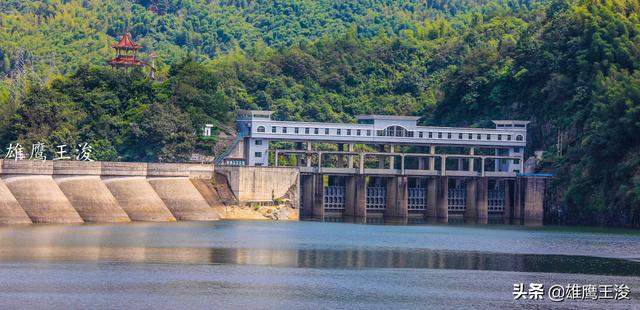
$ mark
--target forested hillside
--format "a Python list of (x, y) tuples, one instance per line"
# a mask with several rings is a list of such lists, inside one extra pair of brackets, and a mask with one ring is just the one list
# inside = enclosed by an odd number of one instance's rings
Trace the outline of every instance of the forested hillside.
[[(137, 160), (183, 160), (192, 150), (208, 150), (211, 142), (200, 139), (195, 134), (203, 123), (228, 124), (237, 108), (275, 109), (277, 118), (328, 121), (352, 121), (355, 114), (370, 113), (423, 115), (422, 123), (441, 125), (488, 126), (491, 118), (531, 119), (529, 155), (535, 150), (545, 150), (542, 170), (554, 173), (552, 220), (587, 224), (640, 225), (640, 37), (639, 2), (630, 0), (606, 1), (589, 0), (532, 2), (526, 1), (210, 1), (58, 1), (5, 4), (0, 22), (0, 47), (6, 72), (14, 72), (17, 52), (29, 50), (37, 59), (21, 94), (16, 95), (10, 85), (22, 85), (7, 77), (0, 92), (1, 143), (7, 144), (12, 141), (57, 143), (90, 140), (98, 144), (97, 155), (104, 159)], [(123, 74), (102, 65), (112, 53), (108, 47), (127, 22), (135, 40), (159, 54), (159, 61), (165, 65), (157, 82), (150, 83), (142, 72)], [(43, 60), (52, 54), (56, 55), (54, 65)]]

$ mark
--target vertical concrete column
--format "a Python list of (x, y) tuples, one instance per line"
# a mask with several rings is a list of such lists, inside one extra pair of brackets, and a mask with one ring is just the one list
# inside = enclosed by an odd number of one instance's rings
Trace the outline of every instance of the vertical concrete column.
[[(337, 162), (336, 167), (339, 168), (343, 168), (344, 166), (344, 161), (343, 154), (339, 153), (337, 155)], [(343, 152), (344, 150), (344, 145), (343, 143), (339, 143), (337, 144), (338, 150), (339, 152)]]
[(315, 177), (314, 195), (313, 208), (313, 218), (315, 219), (324, 220), (324, 176), (321, 174), (316, 174)]
[[(385, 167), (385, 162), (386, 158), (384, 156), (378, 155), (379, 162), (378, 167), (380, 169), (384, 169)], [(378, 151), (382, 153), (384, 153), (385, 152), (384, 145), (379, 145), (378, 147)]]
[(479, 223), (487, 223), (488, 219), (488, 177), (481, 177), (477, 179), (476, 202), (477, 214), (477, 218)]
[(364, 174), (364, 153), (360, 153), (359, 156), (359, 172), (360, 174)]
[[(430, 170), (435, 170), (435, 157), (429, 157), (428, 160), (429, 165), (428, 168)], [(431, 155), (435, 155), (435, 146), (429, 146), (429, 154)]]
[(519, 223), (521, 222), (522, 218), (523, 210), (522, 187), (523, 178), (521, 177), (516, 177), (516, 179), (514, 182), (514, 197), (513, 214), (513, 218), (514, 222)]
[(428, 218), (432, 218), (432, 219), (437, 217), (436, 208), (438, 201), (438, 177), (437, 177), (427, 179), (427, 203), (425, 209), (425, 217)]
[(439, 184), (438, 188), (438, 192), (436, 206), (436, 216), (439, 220), (444, 221), (448, 221), (448, 197), (449, 181), (448, 177), (444, 176), (439, 176), (441, 177), (436, 177), (436, 181), (437, 179)]
[(313, 213), (314, 193), (315, 175), (302, 175), (302, 194), (303, 198), (302, 205), (302, 216), (305, 220), (313, 217)]
[(512, 208), (511, 199), (511, 181), (509, 180), (504, 180), (504, 206), (503, 219), (506, 224), (510, 223), (511, 217)]
[[(348, 168), (353, 168), (354, 161), (353, 160), (353, 156), (351, 155), (347, 155), (348, 161)], [(354, 144), (350, 143), (348, 145), (348, 150), (349, 152), (353, 152), (354, 150)]]
[(405, 176), (396, 176), (398, 177), (387, 178), (387, 194), (386, 192), (387, 200), (386, 198), (387, 204), (385, 210), (385, 216), (392, 218), (408, 218), (408, 178)]
[[(295, 153), (294, 156), (296, 156), (296, 166), (300, 167), (302, 164), (302, 154), (300, 153)], [(296, 142), (295, 145), (295, 149), (298, 151), (303, 149), (302, 142)]]
[[(395, 156), (391, 156), (389, 157), (390, 169), (395, 169)], [(390, 145), (390, 153), (394, 153), (395, 152), (395, 148), (394, 145)]]
[(366, 218), (366, 180), (365, 176), (361, 175), (347, 177), (346, 181), (345, 200), (345, 210), (344, 215), (347, 217), (353, 217)]
[[(471, 157), (469, 159), (469, 167), (468, 167), (470, 172), (473, 172), (475, 167), (474, 168), (475, 160), (475, 159)], [(475, 155), (475, 148), (471, 147), (470, 150), (469, 154), (471, 155)]]
[(445, 156), (441, 156), (440, 174), (441, 175), (446, 175), (446, 163), (447, 157)]
[(307, 150), (306, 157), (306, 167), (311, 167), (311, 163), (312, 159), (311, 150), (312, 152), (311, 142), (307, 142), (306, 145), (306, 152)]
[(546, 183), (544, 178), (534, 177), (526, 177), (524, 180), (525, 187), (524, 200), (524, 225), (542, 225), (544, 213), (543, 209)]
[(478, 180), (475, 178), (470, 178), (466, 180), (466, 206), (464, 214), (464, 219), (470, 219), (475, 220), (478, 216), (477, 201), (476, 197), (478, 193), (477, 188), (478, 190)]

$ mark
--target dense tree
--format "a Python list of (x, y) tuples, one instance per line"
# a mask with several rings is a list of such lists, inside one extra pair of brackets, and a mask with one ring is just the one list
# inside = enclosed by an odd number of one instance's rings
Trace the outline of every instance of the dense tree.
[[(42, 141), (49, 143), (93, 141), (100, 159), (183, 161), (192, 152), (211, 151), (211, 141), (196, 137), (205, 122), (232, 129), (232, 114), (237, 108), (270, 109), (278, 119), (329, 121), (353, 121), (355, 115), (366, 113), (417, 115), (425, 125), (491, 126), (491, 118), (531, 120), (527, 157), (535, 151), (545, 151), (540, 170), (553, 173), (549, 219), (563, 222), (640, 226), (640, 19), (640, 6), (636, 0), (598, 1), (594, 0), (386, 1), (210, 1), (57, 1), (9, 2), (0, 21), (1, 70), (15, 73), (20, 54), (26, 65), (22, 73), (33, 77), (27, 84), (13, 76), (0, 84), (0, 136), (3, 143)], [(127, 74), (103, 68), (104, 60), (113, 52), (107, 47), (126, 25), (121, 16), (127, 16), (130, 30), (143, 45), (160, 53), (160, 81), (150, 82), (142, 71), (135, 70)], [(57, 66), (47, 63), (54, 54)], [(16, 88), (22, 99), (12, 96)]]

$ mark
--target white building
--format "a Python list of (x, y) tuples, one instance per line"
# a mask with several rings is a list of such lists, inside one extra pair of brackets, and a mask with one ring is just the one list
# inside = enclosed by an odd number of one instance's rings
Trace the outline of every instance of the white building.
[[(451, 146), (495, 148), (498, 155), (508, 155), (522, 158), (526, 144), (527, 121), (507, 120), (493, 121), (497, 128), (474, 128), (418, 126), (417, 122), (419, 117), (409, 116), (363, 115), (357, 117), (357, 123), (333, 123), (282, 121), (271, 120), (272, 111), (243, 110), (238, 113), (237, 124), (238, 135), (243, 139), (244, 155), (245, 164), (252, 166), (264, 166), (268, 165), (269, 142), (274, 141), (309, 142), (328, 142), (348, 144), (439, 146)], [(509, 163), (500, 167), (500, 170), (515, 171), (521, 169), (519, 164)], [(204, 132), (206, 136), (210, 131), (211, 125), (206, 125)]]

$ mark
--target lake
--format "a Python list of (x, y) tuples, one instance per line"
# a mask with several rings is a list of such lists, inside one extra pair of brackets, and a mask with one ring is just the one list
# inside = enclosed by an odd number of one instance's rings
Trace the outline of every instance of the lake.
[[(257, 308), (264, 309), (355, 308), (378, 309), (401, 308), (454, 308), (487, 309), (520, 307), (557, 308), (640, 308), (640, 231), (563, 227), (528, 228), (524, 226), (444, 224), (414, 225), (378, 225), (319, 222), (218, 221), (214, 222), (138, 223), (103, 225), (37, 225), (0, 227), (0, 309), (83, 308)], [(566, 300), (555, 303), (548, 298), (546, 288), (556, 285), (627, 285), (630, 289), (629, 300)], [(513, 300), (515, 283), (539, 283), (545, 286), (544, 300)]]

